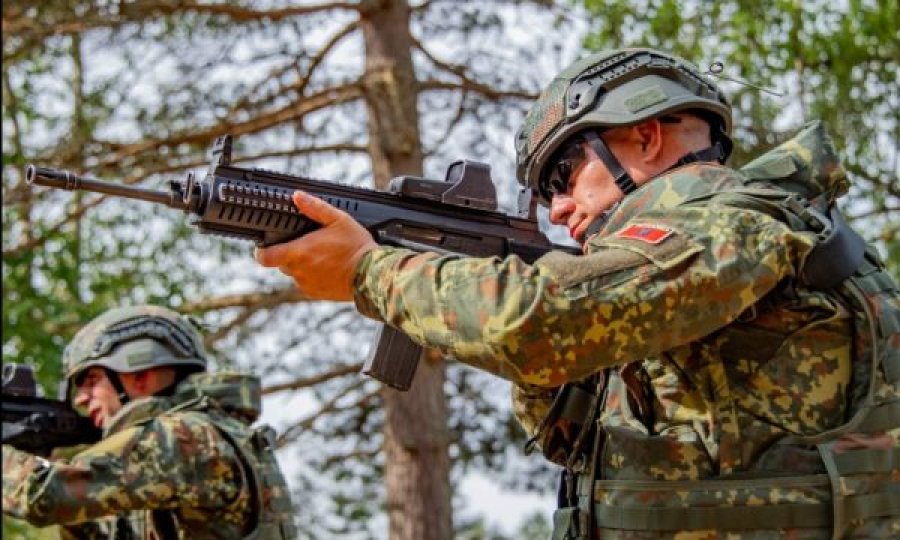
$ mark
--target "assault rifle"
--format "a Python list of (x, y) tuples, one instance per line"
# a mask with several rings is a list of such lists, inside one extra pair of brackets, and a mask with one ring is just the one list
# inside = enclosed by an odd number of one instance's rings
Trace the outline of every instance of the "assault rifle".
[(46, 455), (56, 447), (93, 443), (100, 440), (101, 432), (89, 419), (76, 413), (66, 402), (40, 397), (32, 366), (12, 363), (5, 363), (2, 368), (2, 443), (11, 445), (22, 450), (41, 455)]
[[(529, 263), (554, 248), (577, 253), (575, 248), (554, 245), (539, 231), (533, 202), (525, 189), (519, 193), (517, 215), (509, 215), (498, 211), (496, 193), (488, 165), (462, 159), (451, 164), (443, 181), (404, 176), (393, 178), (387, 193), (255, 168), (243, 168), (231, 165), (231, 136), (217, 138), (212, 149), (212, 159), (204, 178), (198, 181), (191, 171), (184, 181), (170, 181), (168, 190), (155, 190), (80, 177), (67, 171), (28, 165), (25, 179), (30, 183), (68, 190), (79, 189), (152, 202), (183, 210), (195, 216), (191, 222), (203, 233), (255, 241), (259, 245), (266, 246), (290, 240), (316, 230), (320, 226), (299, 213), (290, 197), (295, 190), (303, 190), (345, 211), (368, 230), (378, 243), (425, 251), (483, 257), (516, 254)], [(422, 348), (400, 332), (385, 326), (380, 329), (377, 343), (361, 371), (399, 390), (409, 389)]]

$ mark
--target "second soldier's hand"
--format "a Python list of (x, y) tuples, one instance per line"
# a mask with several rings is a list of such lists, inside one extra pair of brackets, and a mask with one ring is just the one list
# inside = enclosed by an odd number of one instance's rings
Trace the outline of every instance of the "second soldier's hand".
[(346, 213), (315, 197), (301, 191), (295, 191), (291, 198), (300, 212), (323, 227), (286, 243), (255, 249), (255, 259), (263, 266), (276, 268), (293, 279), (302, 294), (308, 298), (318, 300), (351, 301), (353, 297), (352, 288), (354, 271), (361, 258), (377, 245), (368, 231)]

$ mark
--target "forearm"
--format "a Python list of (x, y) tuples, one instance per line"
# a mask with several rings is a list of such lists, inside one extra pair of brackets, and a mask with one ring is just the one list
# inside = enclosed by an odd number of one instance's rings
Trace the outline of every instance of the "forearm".
[(548, 387), (583, 378), (603, 368), (634, 361), (692, 342), (727, 324), (794, 271), (792, 262), (807, 247), (779, 224), (761, 216), (750, 215), (736, 223), (727, 216), (691, 213), (685, 218), (708, 229), (728, 232), (717, 237), (674, 230), (664, 244), (652, 245), (612, 238), (601, 240), (590, 255), (578, 257), (555, 254), (530, 266), (517, 259), (458, 259), (389, 248), (376, 249), (361, 261), (355, 276), (355, 300), (360, 311), (401, 329), (422, 345), (438, 348), (460, 360), (516, 382)]
[(363, 314), (399, 328), (421, 344), (438, 349), (462, 361), (514, 381), (524, 380), (530, 375), (521, 373), (524, 356), (508, 349), (506, 339), (517, 332), (519, 325), (532, 319), (543, 288), (554, 287), (552, 280), (516, 257), (506, 259), (441, 257), (432, 253), (419, 254), (411, 251), (391, 248), (379, 248), (368, 254), (357, 268), (354, 291), (357, 307)]
[[(185, 503), (202, 508), (223, 507), (238, 496), (242, 485), (235, 456), (222, 456), (217, 438), (206, 430), (189, 429), (157, 421), (151, 425), (129, 428), (108, 438), (71, 459), (48, 462), (16, 450), (4, 448), (3, 511), (39, 526), (80, 523), (105, 516), (118, 515), (131, 511), (175, 508)], [(180, 433), (181, 440), (176, 440), (175, 433)]]
[(2, 509), (4, 514), (31, 521), (32, 515), (31, 495), (34, 479), (45, 475), (50, 463), (45, 459), (17, 449), (8, 445), (3, 445)]

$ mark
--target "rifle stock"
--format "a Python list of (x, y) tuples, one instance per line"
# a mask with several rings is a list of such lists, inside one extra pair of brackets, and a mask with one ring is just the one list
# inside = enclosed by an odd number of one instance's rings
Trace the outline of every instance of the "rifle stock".
[[(253, 168), (231, 166), (231, 136), (217, 138), (212, 150), (212, 160), (204, 179), (198, 180), (189, 172), (185, 181), (171, 181), (167, 192), (85, 178), (66, 171), (29, 165), (26, 170), (26, 181), (58, 189), (91, 191), (161, 204), (182, 210), (194, 216), (192, 223), (203, 233), (254, 241), (259, 245), (266, 246), (291, 240), (317, 229), (319, 225), (300, 214), (290, 199), (294, 190), (303, 190), (345, 211), (369, 231), (378, 243), (425, 251), (481, 257), (517, 255), (529, 263), (554, 248), (577, 253), (577, 248), (553, 245), (539, 230), (535, 213), (535, 205), (525, 191), (520, 192), (518, 215), (508, 215), (498, 210), (495, 187), (491, 179), (489, 165), (463, 159), (451, 164), (443, 181), (404, 176), (393, 178), (387, 192), (378, 191)], [(381, 331), (362, 372), (400, 390), (408, 390), (422, 349), (406, 336), (386, 327)]]

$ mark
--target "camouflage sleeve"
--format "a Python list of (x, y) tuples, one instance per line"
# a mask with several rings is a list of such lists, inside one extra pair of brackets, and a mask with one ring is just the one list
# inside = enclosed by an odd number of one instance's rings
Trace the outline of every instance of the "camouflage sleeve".
[(356, 269), (354, 298), (360, 312), (399, 328), (419, 342), (512, 381), (550, 387), (584, 377), (603, 368), (634, 361), (693, 341), (731, 322), (784, 278), (795, 273), (797, 264), (811, 248), (811, 240), (762, 213), (730, 208), (680, 207), (658, 215), (644, 214), (636, 227), (646, 226), (661, 231), (646, 238), (621, 234), (632, 229), (628, 223), (618, 233), (592, 239), (587, 256), (574, 256), (553, 252), (530, 266), (515, 258), (461, 258), (382, 247), (367, 254)]
[(242, 488), (240, 462), (232, 446), (224, 440), (213, 425), (199, 416), (188, 414), (162, 415), (145, 424), (131, 427), (114, 434), (68, 460), (49, 461), (3, 445), (3, 512), (38, 525), (82, 523), (102, 516), (117, 515), (138, 509), (166, 509), (190, 507), (205, 509), (224, 507), (240, 496)]
[(547, 388), (525, 383), (512, 385), (511, 397), (512, 409), (515, 417), (528, 437), (534, 436), (549, 412), (559, 388)]

